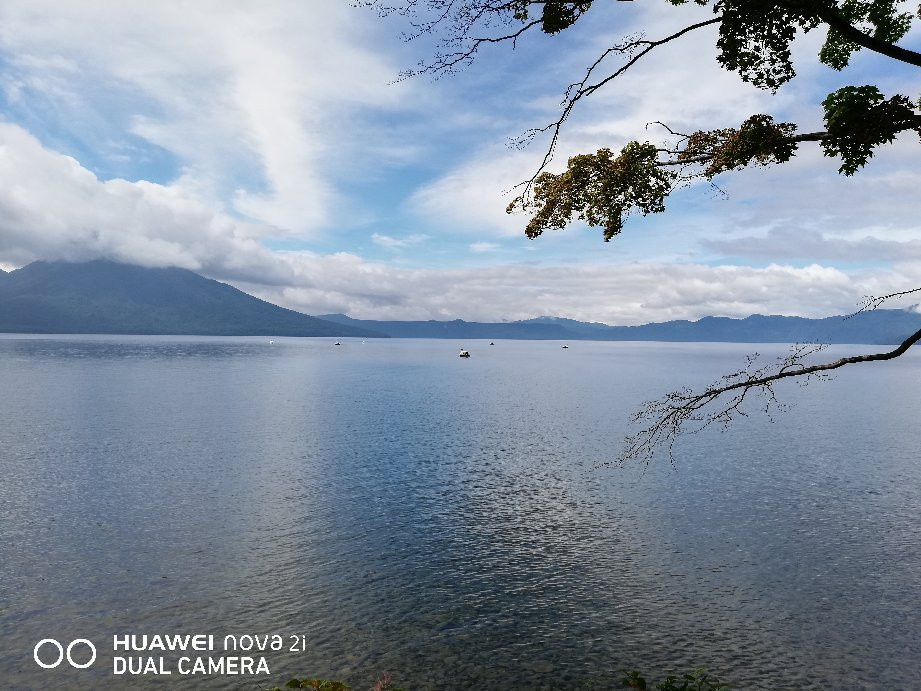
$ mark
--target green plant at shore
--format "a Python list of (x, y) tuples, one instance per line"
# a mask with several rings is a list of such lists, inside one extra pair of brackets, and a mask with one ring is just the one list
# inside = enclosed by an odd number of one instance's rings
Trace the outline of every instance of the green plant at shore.
[[(680, 676), (672, 675), (667, 676), (663, 681), (656, 684), (654, 688), (658, 691), (725, 691), (730, 688), (728, 684), (723, 683), (717, 678), (711, 679), (707, 673), (702, 668), (697, 668)], [(631, 671), (621, 681), (621, 687), (642, 690), (649, 688), (646, 680), (635, 671)]]
[[(335, 680), (326, 680), (312, 677), (302, 679), (292, 678), (283, 687), (274, 687), (266, 691), (285, 691), (285, 689), (311, 689), (315, 691), (351, 691), (351, 688), (343, 682)], [(370, 691), (407, 691), (392, 684), (390, 673), (384, 673), (377, 680)]]

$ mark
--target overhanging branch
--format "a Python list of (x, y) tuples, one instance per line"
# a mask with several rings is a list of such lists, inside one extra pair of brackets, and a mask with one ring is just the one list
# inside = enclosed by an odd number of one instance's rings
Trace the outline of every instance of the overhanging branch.
[(835, 10), (818, 8), (815, 13), (818, 17), (836, 31), (849, 40), (863, 47), (896, 60), (916, 66), (921, 67), (921, 53), (906, 49), (876, 38), (861, 31), (847, 22)]
[(770, 412), (771, 407), (779, 405), (773, 387), (776, 382), (790, 378), (801, 378), (805, 383), (812, 377), (823, 377), (832, 371), (851, 364), (885, 361), (899, 357), (921, 339), (921, 328), (891, 351), (845, 357), (828, 363), (806, 365), (803, 360), (825, 347), (821, 345), (798, 344), (790, 355), (771, 366), (751, 370), (758, 355), (749, 356), (748, 368), (726, 375), (717, 383), (698, 393), (688, 389), (673, 392), (660, 399), (649, 401), (634, 415), (633, 422), (645, 425), (641, 430), (625, 439), (625, 449), (618, 460), (622, 463), (634, 459), (645, 459), (647, 464), (657, 450), (664, 447), (672, 457), (675, 440), (690, 424), (694, 432), (715, 424), (727, 425), (737, 417), (746, 415), (742, 405), (750, 393), (757, 392), (766, 395), (765, 412)]
[[(710, 162), (713, 158), (713, 154), (703, 154), (698, 156), (690, 156), (658, 161), (656, 165), (661, 167), (674, 166), (683, 166), (693, 164)], [(829, 137), (828, 132), (821, 131), (821, 132), (804, 133), (787, 138), (789, 142), (797, 143), (811, 141), (821, 141)], [(682, 152), (677, 149), (659, 149), (663, 153), (678, 156)]]
[[(526, 195), (540, 173), (544, 171), (552, 159), (558, 143), (562, 127), (577, 103), (624, 73), (655, 48), (673, 41), (697, 29), (719, 23), (723, 17), (715, 18), (690, 25), (662, 39), (652, 40), (641, 38), (633, 39), (607, 49), (589, 66), (582, 80), (569, 86), (562, 104), (562, 113), (556, 121), (543, 127), (529, 130), (515, 142), (519, 147), (530, 142), (537, 136), (546, 132), (552, 132), (551, 140), (541, 163), (531, 178), (523, 183)], [(628, 61), (616, 70), (590, 85), (589, 81), (604, 60), (612, 54), (621, 54), (630, 56)]]

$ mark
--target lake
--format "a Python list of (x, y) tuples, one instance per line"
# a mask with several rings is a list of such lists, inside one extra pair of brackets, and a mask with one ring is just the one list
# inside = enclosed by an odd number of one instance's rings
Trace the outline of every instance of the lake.
[[(411, 689), (548, 689), (617, 688), (621, 672), (635, 668), (653, 679), (701, 665), (741, 689), (921, 689), (921, 355), (915, 352), (888, 363), (846, 367), (830, 382), (776, 387), (791, 409), (770, 421), (756, 411), (730, 428), (683, 437), (674, 462), (597, 467), (617, 456), (630, 414), (644, 401), (685, 385), (700, 386), (739, 366), (753, 349), (775, 358), (785, 346), (632, 343), (507, 341), (357, 340), (238, 338), (2, 336), (0, 342), (0, 684), (5, 688), (267, 688), (299, 675), (338, 678), (366, 690), (383, 671)], [(301, 646), (263, 653), (272, 676), (179, 675), (175, 653), (166, 653), (172, 675), (114, 675), (113, 636), (129, 634), (283, 635)], [(93, 641), (99, 658), (86, 669), (38, 667), (32, 647), (46, 639)], [(831, 358), (865, 349), (839, 345), (825, 352)], [(57, 651), (48, 643), (40, 656), (53, 663)], [(89, 654), (80, 643), (73, 651), (79, 665)]]

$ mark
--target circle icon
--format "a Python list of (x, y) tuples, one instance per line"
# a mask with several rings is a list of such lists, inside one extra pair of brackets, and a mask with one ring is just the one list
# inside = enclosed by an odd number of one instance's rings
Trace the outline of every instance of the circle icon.
[[(47, 638), (41, 640), (34, 646), (33, 653), (33, 658), (37, 665), (45, 669), (52, 669), (59, 666), (65, 657), (70, 665), (76, 669), (85, 669), (91, 666), (96, 660), (97, 652), (93, 643), (87, 639), (83, 638), (75, 639), (68, 644), (65, 650), (61, 643), (54, 639)], [(75, 661), (73, 657), (73, 648), (81, 643), (89, 648), (90, 656), (88, 661), (81, 663)], [(57, 649), (57, 659), (52, 662), (47, 662), (42, 660), (39, 654), (40, 649), (48, 644)]]
[[(49, 669), (57, 667), (63, 659), (65, 654), (64, 650), (60, 643), (54, 639), (47, 638), (49, 639), (43, 639), (36, 644), (33, 650), (33, 657), (37, 665), (45, 669)], [(58, 658), (54, 663), (48, 664), (44, 663), (39, 657), (39, 650), (43, 645), (51, 643), (58, 651)]]

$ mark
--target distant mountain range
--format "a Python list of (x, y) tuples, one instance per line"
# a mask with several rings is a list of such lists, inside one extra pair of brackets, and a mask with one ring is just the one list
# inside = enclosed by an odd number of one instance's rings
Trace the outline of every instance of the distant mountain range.
[(243, 335), (489, 339), (600, 340), (774, 343), (816, 342), (874, 344), (896, 344), (921, 328), (921, 314), (902, 310), (876, 310), (853, 315), (811, 319), (797, 317), (753, 315), (743, 319), (708, 317), (693, 322), (684, 320), (633, 326), (616, 326), (550, 317), (511, 322), (487, 323), (460, 321), (382, 321), (353, 319), (340, 313), (312, 317), (268, 303), (230, 286), (179, 268), (147, 268), (99, 260), (84, 263), (36, 262), (12, 272), (0, 271), (0, 332), (53, 333)]
[(820, 319), (810, 319), (798, 317), (753, 315), (742, 319), (707, 317), (694, 321), (680, 320), (634, 326), (613, 326), (552, 317), (544, 317), (516, 322), (488, 323), (453, 321), (381, 321), (352, 319), (342, 314), (328, 314), (319, 316), (325, 320), (373, 329), (392, 337), (414, 338), (600, 340), (625, 341), (780, 343), (815, 342), (846, 344), (898, 344), (921, 327), (921, 314), (907, 311), (878, 309), (846, 317), (842, 315)]
[(372, 337), (384, 335), (361, 327), (325, 321), (265, 302), (228, 285), (180, 268), (147, 268), (98, 260), (84, 263), (36, 262), (15, 271), (0, 273), (0, 332), (43, 333), (152, 334), (318, 336), (346, 336)]

